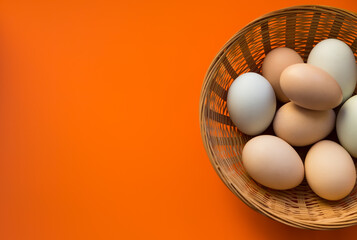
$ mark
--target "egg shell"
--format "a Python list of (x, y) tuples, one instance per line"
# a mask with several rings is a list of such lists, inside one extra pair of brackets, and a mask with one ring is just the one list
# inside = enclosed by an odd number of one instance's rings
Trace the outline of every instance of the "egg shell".
[(261, 133), (268, 128), (274, 116), (276, 108), (276, 99), (273, 88), (267, 80), (262, 76), (256, 73), (249, 72), (241, 75), (235, 80), (233, 82), (228, 91), (227, 100), (227, 105), (230, 118), (240, 131), (249, 135), (256, 135)]
[(352, 190), (356, 181), (356, 172), (353, 160), (346, 150), (341, 146), (335, 142), (328, 140), (323, 140), (313, 145), (307, 154), (305, 161), (305, 172), (307, 181), (312, 190), (321, 197), (328, 200), (339, 200), (347, 196)]
[(273, 88), (278, 99), (282, 102), (288, 102), (289, 100), (282, 91), (279, 83), (281, 74), (285, 68), (293, 64), (299, 63), (303, 63), (303, 60), (297, 52), (289, 48), (282, 47), (280, 48), (276, 48), (269, 52), (264, 59), (262, 66), (262, 74), (271, 84)]
[(301, 159), (295, 150), (287, 143), (283, 140), (275, 136), (269, 135), (260, 135), (249, 140), (243, 148), (242, 157), (243, 164), (248, 174), (257, 182), (267, 187), (278, 190), (284, 190), (296, 187), (301, 183), (304, 177), (304, 167)]
[(320, 111), (316, 111), (303, 108), (296, 105), (292, 102), (290, 102), (283, 105), (277, 112), (273, 122), (273, 127), (275, 134), (279, 137), (283, 139), (290, 144), (294, 146), (304, 146), (312, 144), (326, 137), (333, 129), (335, 125), (335, 112), (332, 110)]
[(315, 66), (303, 63), (291, 65), (284, 70), (281, 75), (280, 82), (281, 89), (288, 98), (297, 105), (312, 110), (327, 110), (338, 106), (341, 102), (343, 97), (341, 88), (334, 78), (325, 71)]
[(352, 156), (357, 158), (357, 96), (355, 95), (346, 101), (342, 106), (337, 115), (336, 124), (336, 130), (338, 138), (341, 144)]
[(343, 97), (343, 102), (347, 100), (353, 93), (356, 85), (357, 77), (357, 68), (355, 58), (353, 53), (349, 46), (342, 41), (335, 39), (327, 39), (318, 43), (311, 51), (308, 57), (307, 63), (321, 68), (331, 75), (338, 83), (342, 89)]

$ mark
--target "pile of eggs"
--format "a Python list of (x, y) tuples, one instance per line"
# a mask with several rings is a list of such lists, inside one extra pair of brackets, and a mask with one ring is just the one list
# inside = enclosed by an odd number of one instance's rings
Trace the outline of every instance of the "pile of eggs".
[[(257, 182), (267, 187), (278, 190), (284, 190), (294, 188), (302, 182), (305, 176), (308, 184), (317, 195), (328, 200), (339, 200), (347, 196), (355, 186), (356, 180), (356, 170), (352, 157), (357, 158), (357, 96), (352, 96), (356, 87), (357, 75), (357, 68), (354, 55), (349, 46), (342, 41), (335, 39), (327, 39), (318, 43), (311, 51), (305, 64), (298, 53), (288, 47), (276, 48), (267, 54), (262, 64), (262, 75), (252, 72), (244, 73), (234, 80), (228, 91), (227, 100), (227, 105), (230, 118), (240, 131), (248, 135), (255, 136), (245, 144), (242, 154), (242, 162), (248, 174)], [(295, 149), (303, 146), (308, 146), (308, 151), (303, 160)], [(338, 142), (325, 139), (336, 127)], [(273, 127), (275, 135), (262, 134), (269, 126)], [(276, 112), (277, 104), (277, 99), (282, 105)]]

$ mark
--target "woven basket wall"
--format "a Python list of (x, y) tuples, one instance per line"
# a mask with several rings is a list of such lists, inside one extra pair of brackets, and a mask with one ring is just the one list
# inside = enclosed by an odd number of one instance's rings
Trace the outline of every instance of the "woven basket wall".
[(357, 14), (336, 8), (322, 6), (309, 5), (288, 8), (276, 11), (263, 16), (247, 25), (229, 40), (217, 55), (208, 70), (203, 83), (200, 101), (200, 125), (203, 142), (211, 163), (222, 180), (232, 192), (253, 209), (275, 220), (295, 227), (311, 229), (330, 229), (347, 227), (357, 223), (357, 188), (355, 187), (351, 194), (342, 200), (335, 202), (324, 200), (315, 195), (304, 180), (302, 184), (293, 189), (285, 191), (272, 190), (255, 183), (247, 174), (242, 164), (241, 155), (243, 147), (250, 138), (239, 132), (230, 119), (228, 114), (226, 101), (228, 88), (239, 75), (248, 71), (260, 73), (263, 59), (268, 52), (277, 47), (288, 47), (296, 50), (306, 62), (307, 57), (312, 48), (323, 39), (332, 38), (340, 39), (350, 46), (356, 57), (357, 41)]

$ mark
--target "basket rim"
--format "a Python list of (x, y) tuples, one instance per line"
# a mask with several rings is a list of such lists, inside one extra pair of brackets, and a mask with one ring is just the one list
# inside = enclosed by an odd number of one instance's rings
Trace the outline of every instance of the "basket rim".
[(213, 168), (222, 181), (231, 191), (235, 195), (245, 204), (252, 209), (267, 217), (290, 226), (304, 229), (317, 230), (339, 229), (351, 226), (357, 224), (357, 220), (348, 222), (349, 223), (336, 221), (335, 220), (334, 224), (321, 222), (319, 223), (313, 220), (307, 220), (299, 219), (298, 221), (292, 217), (287, 215), (283, 218), (254, 204), (254, 201), (248, 199), (243, 195), (239, 189), (231, 185), (222, 171), (220, 171), (220, 167), (215, 164), (215, 159), (209, 148), (208, 140), (205, 137), (205, 127), (203, 121), (203, 106), (205, 98), (204, 93), (205, 87), (209, 82), (209, 77), (218, 65), (219, 61), (226, 49), (230, 47), (235, 42), (237, 38), (243, 35), (248, 31), (250, 27), (258, 22), (273, 16), (275, 17), (280, 15), (283, 16), (290, 12), (310, 10), (313, 11), (315, 10), (333, 13), (339, 13), (357, 19), (357, 13), (347, 10), (335, 7), (324, 5), (296, 5), (272, 11), (261, 16), (255, 19), (236, 32), (220, 49), (210, 64), (205, 74), (201, 89), (199, 101), (199, 120), (201, 137), (206, 152)]

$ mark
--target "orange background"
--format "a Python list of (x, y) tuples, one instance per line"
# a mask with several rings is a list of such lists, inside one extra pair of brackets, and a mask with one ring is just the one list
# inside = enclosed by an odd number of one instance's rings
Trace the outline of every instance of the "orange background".
[(357, 12), (356, 0), (322, 1), (194, 1), (190, 0), (174, 1), (32, 1), (2, 0), (0, 4), (0, 239), (223, 239), (356, 239), (357, 226), (341, 230), (322, 232), (295, 229), (276, 222), (251, 210), (230, 192), (215, 173), (204, 150), (200, 135), (198, 117), (198, 102), (204, 75), (215, 55), (232, 35), (251, 21), (265, 13), (284, 7), (309, 3), (335, 6)]

